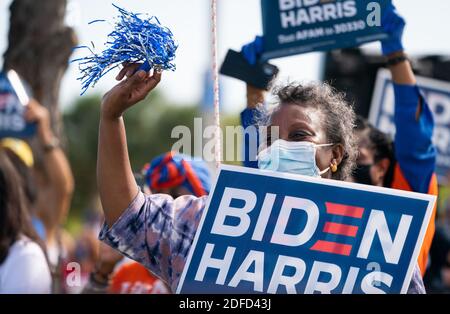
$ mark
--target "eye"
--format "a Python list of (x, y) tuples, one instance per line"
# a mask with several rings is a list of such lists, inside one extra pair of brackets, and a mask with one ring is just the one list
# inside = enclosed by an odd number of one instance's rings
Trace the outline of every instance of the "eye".
[(289, 135), (289, 139), (293, 141), (301, 141), (310, 136), (312, 135), (310, 133), (301, 130), (297, 130), (295, 131), (290, 133)]

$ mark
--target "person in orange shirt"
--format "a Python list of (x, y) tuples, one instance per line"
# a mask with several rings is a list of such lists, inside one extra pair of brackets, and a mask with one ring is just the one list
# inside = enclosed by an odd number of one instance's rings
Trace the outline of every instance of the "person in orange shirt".
[[(391, 35), (389, 40), (381, 42), (383, 53), (387, 58), (393, 82), (395, 99), (394, 120), (396, 131), (393, 143), (388, 136), (361, 119), (356, 129), (356, 133), (359, 140), (359, 156), (356, 169), (353, 176), (354, 182), (434, 195), (438, 195), (438, 184), (435, 172), (436, 156), (436, 149), (432, 141), (434, 122), (432, 113), (425, 99), (419, 89), (410, 63), (404, 51), (402, 43), (402, 37), (405, 21), (394, 8), (384, 16), (383, 25), (386, 31)], [(435, 224), (436, 206), (432, 215), (418, 259), (419, 268), (424, 276), (427, 266), (428, 256), (435, 230)]]
[[(425, 99), (418, 88), (415, 76), (402, 44), (403, 33), (406, 23), (391, 3), (384, 11), (382, 26), (388, 35), (387, 39), (381, 41), (382, 51), (392, 75), (395, 98), (395, 107), (394, 120), (397, 130), (394, 142), (384, 133), (360, 119), (355, 132), (358, 139), (359, 156), (357, 162), (357, 167), (354, 172), (352, 181), (363, 184), (379, 186), (416, 192), (437, 195), (438, 189), (437, 179), (435, 173), (436, 149), (432, 142), (434, 123), (432, 113)], [(258, 106), (265, 102), (265, 91), (247, 84), (247, 107), (241, 114), (241, 120), (244, 128), (254, 124), (259, 110)], [(428, 227), (418, 260), (418, 265), (420, 269), (417, 273), (423, 277), (427, 266), (428, 255), (431, 245), (435, 229), (435, 208)], [(250, 64), (255, 64), (264, 51), (263, 39), (257, 35), (256, 40), (242, 47), (242, 53)], [(243, 166), (257, 168), (258, 163), (254, 157), (249, 155), (250, 150), (248, 137), (243, 138), (245, 157)]]
[(158, 278), (153, 275), (149, 270), (142, 265), (134, 261), (130, 261), (123, 264), (116, 270), (111, 280), (109, 289), (109, 293), (118, 294), (169, 294), (170, 292), (166, 285)]

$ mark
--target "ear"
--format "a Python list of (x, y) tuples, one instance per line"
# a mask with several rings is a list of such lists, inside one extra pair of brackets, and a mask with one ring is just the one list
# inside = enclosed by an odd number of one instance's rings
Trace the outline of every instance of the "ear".
[(344, 157), (345, 152), (344, 148), (342, 144), (338, 144), (332, 147), (332, 160), (331, 162), (335, 161), (338, 166), (340, 165)]
[(383, 182), (387, 172), (390, 166), (390, 160), (387, 158), (383, 158), (374, 164), (372, 168), (374, 178), (372, 178), (376, 181)]

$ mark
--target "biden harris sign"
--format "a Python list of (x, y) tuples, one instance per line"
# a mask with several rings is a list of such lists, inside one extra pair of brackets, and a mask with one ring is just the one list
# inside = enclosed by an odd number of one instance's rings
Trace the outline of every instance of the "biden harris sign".
[(320, 179), (232, 166), (222, 166), (201, 221), (177, 290), (178, 293), (270, 293), (274, 294), (317, 293), (406, 293), (435, 201), (433, 196), (330, 180)]
[[(447, 175), (450, 170), (450, 83), (422, 77), (417, 77), (417, 83), (428, 104), (433, 115), (435, 126), (433, 136), (433, 142), (437, 149), (436, 168), (436, 173), (441, 184), (447, 184)], [(369, 119), (372, 124), (381, 130), (388, 133), (393, 137), (396, 130), (394, 120), (394, 115), (395, 99), (392, 79), (389, 71), (385, 69), (381, 69), (378, 73), (370, 113)]]
[(25, 106), (20, 101), (16, 93), (7, 76), (4, 72), (0, 72), (0, 138), (10, 137), (21, 138), (27, 138), (33, 136), (36, 131), (36, 124), (32, 123), (27, 123), (24, 118)]
[(261, 0), (263, 27), (265, 51), (262, 57), (264, 60), (315, 51), (325, 51), (340, 48), (358, 46), (365, 43), (380, 40), (387, 37), (381, 26), (381, 18), (387, 5), (392, 2), (388, 0), (364, 1), (356, 0)]

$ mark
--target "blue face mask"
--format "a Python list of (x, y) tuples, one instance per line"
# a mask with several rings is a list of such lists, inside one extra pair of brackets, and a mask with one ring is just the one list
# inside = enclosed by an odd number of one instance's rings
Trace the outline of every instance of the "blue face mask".
[(334, 145), (332, 144), (323, 144), (319, 145), (309, 142), (290, 142), (283, 140), (277, 140), (269, 147), (262, 151), (258, 155), (258, 163), (259, 169), (291, 173), (314, 177), (319, 177), (329, 171), (330, 167), (327, 168), (321, 172), (316, 163), (316, 149), (319, 147), (326, 147)]

